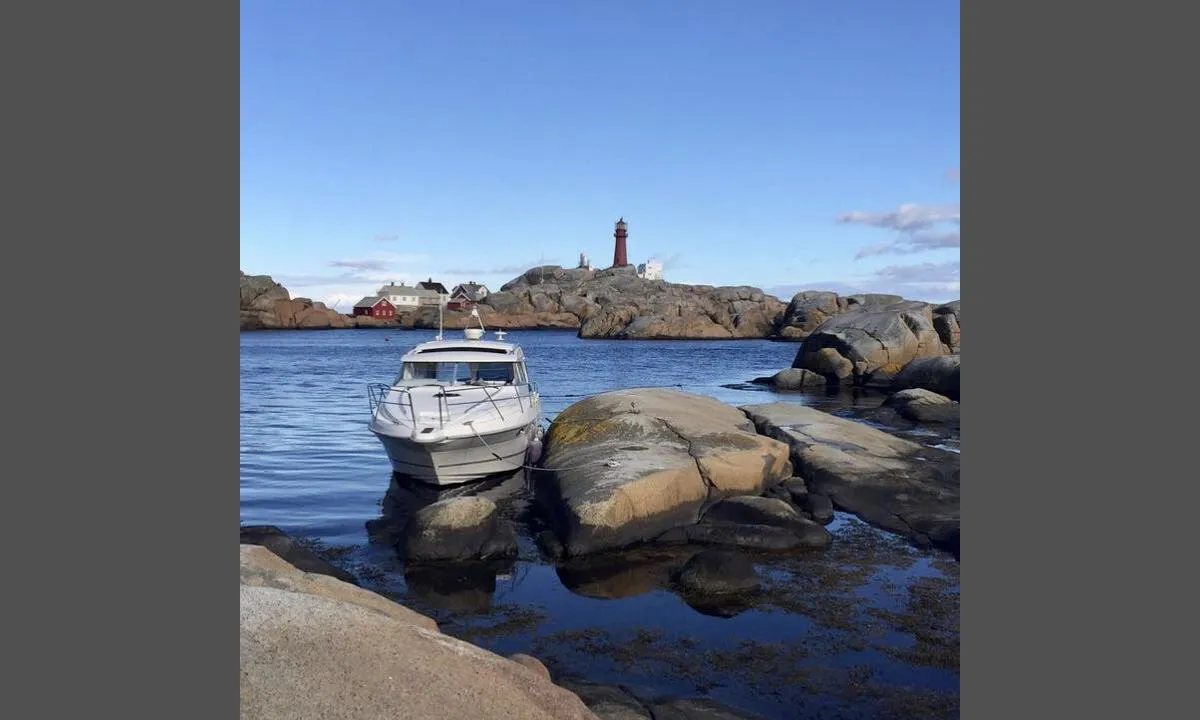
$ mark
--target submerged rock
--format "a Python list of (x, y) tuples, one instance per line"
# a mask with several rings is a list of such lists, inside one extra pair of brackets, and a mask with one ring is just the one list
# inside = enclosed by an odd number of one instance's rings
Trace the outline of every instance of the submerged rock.
[(605, 393), (577, 402), (558, 415), (546, 436), (544, 468), (534, 481), (538, 498), (569, 557), (628, 546), (652, 539), (673, 528), (695, 524), (705, 506), (727, 496), (757, 494), (792, 474), (787, 445), (754, 433), (753, 425), (735, 408), (705, 396), (661, 389), (641, 389)]
[(920, 545), (933, 545), (959, 553), (959, 454), (925, 447), (857, 422), (836, 417), (812, 408), (792, 404), (772, 403), (742, 407), (760, 432), (790, 444), (795, 468), (806, 478), (810, 494), (828, 495), (833, 505), (856, 515), (871, 524), (904, 535)]
[(414, 514), (405, 529), (399, 548), (403, 557), (410, 562), (463, 561), (510, 557), (517, 555), (517, 535), (510, 521), (499, 517), (495, 503), (486, 497), (468, 496), (442, 500), (423, 507)]

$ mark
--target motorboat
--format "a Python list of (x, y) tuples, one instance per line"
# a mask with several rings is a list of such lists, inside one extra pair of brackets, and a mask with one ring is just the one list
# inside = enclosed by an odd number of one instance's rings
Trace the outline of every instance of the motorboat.
[(402, 356), (399, 376), (389, 385), (370, 385), (371, 415), (369, 428), (381, 442), (395, 472), (434, 485), (456, 485), (518, 470), (535, 462), (541, 440), (541, 401), (535, 384), (530, 381), (522, 347), (504, 340), (504, 331), (495, 331), (495, 340), (486, 339), (482, 321), (479, 328), (466, 328), (461, 340), (445, 340), (440, 330), (435, 340), (420, 343)]

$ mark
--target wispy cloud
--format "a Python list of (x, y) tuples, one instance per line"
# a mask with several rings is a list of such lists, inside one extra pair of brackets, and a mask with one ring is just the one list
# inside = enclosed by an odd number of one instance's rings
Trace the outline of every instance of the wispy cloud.
[(400, 236), (397, 234), (380, 234), (375, 237), (375, 241), (381, 243), (392, 243), (398, 241)]
[(944, 248), (960, 248), (960, 230), (943, 232), (922, 231), (904, 235), (891, 242), (868, 246), (861, 249), (855, 254), (855, 259), (891, 254), (903, 255)]
[(960, 263), (956, 261), (939, 263), (924, 263), (884, 267), (865, 277), (848, 280), (815, 281), (799, 285), (782, 285), (766, 288), (766, 292), (786, 301), (800, 291), (831, 291), (843, 296), (862, 293), (882, 293), (899, 295), (908, 299), (937, 303), (956, 299), (960, 292)]
[(930, 228), (937, 224), (947, 222), (959, 223), (960, 219), (960, 207), (958, 203), (942, 205), (926, 205), (910, 203), (901, 205), (897, 210), (888, 212), (875, 212), (853, 211), (838, 216), (839, 222), (864, 224), (870, 226), (908, 232)]
[(481, 266), (461, 268), (452, 268), (441, 271), (447, 275), (465, 276), (485, 276), (508, 275), (517, 275), (523, 273), (532, 268), (544, 264), (536, 260), (521, 264), (513, 264), (488, 268)]
[(376, 270), (385, 270), (387, 266), (387, 262), (380, 259), (363, 259), (359, 260), (336, 260), (329, 263), (331, 267), (347, 268), (355, 270), (365, 271)]

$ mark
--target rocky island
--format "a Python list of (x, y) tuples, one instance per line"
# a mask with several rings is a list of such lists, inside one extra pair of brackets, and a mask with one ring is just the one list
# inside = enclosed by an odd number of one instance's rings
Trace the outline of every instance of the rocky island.
[[(482, 299), (475, 307), (486, 327), (506, 330), (575, 329), (581, 338), (638, 339), (764, 339), (799, 342), (818, 334), (809, 347), (829, 342), (817, 329), (838, 332), (839, 325), (826, 325), (838, 319), (848, 327), (858, 323), (917, 323), (929, 331), (918, 342), (936, 338), (948, 354), (957, 351), (959, 334), (959, 301), (939, 305), (907, 300), (895, 295), (868, 294), (844, 296), (822, 291), (801, 291), (787, 304), (755, 287), (692, 285), (639, 277), (631, 266), (596, 270), (552, 265), (532, 268)], [(419, 307), (387, 319), (343, 314), (306, 298), (292, 298), (288, 290), (267, 275), (242, 274), (240, 289), (241, 330), (370, 328), (437, 329), (439, 318), (437, 306)], [(468, 310), (444, 309), (441, 321), (446, 329), (462, 329), (475, 323)], [(827, 368), (835, 377), (842, 369), (813, 359), (796, 367)]]

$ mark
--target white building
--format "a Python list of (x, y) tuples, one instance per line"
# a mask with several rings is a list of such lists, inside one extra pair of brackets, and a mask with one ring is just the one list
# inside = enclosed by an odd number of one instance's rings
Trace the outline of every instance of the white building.
[(403, 284), (397, 285), (393, 282), (378, 289), (378, 296), (386, 298), (394, 306), (398, 309), (403, 308), (414, 308), (421, 304), (421, 298), (429, 292), (413, 286), (408, 286)]
[(663, 266), (661, 262), (651, 260), (645, 263), (638, 265), (636, 269), (638, 277), (649, 280), (663, 280)]

